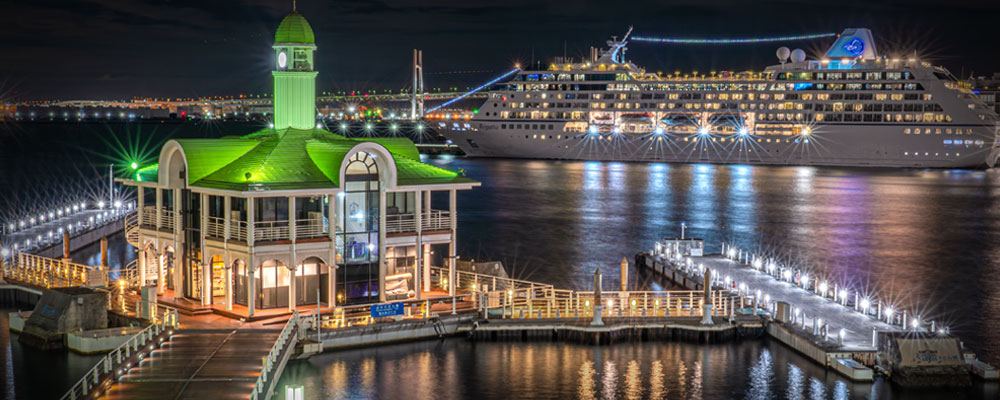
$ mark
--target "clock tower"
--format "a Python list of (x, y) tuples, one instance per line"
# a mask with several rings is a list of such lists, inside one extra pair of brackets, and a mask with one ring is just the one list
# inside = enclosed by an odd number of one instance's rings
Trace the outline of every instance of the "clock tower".
[(314, 34), (309, 24), (303, 16), (295, 10), (283, 19), (277, 30), (273, 47), (275, 51), (274, 90), (273, 100), (274, 114), (274, 129), (292, 128), (305, 130), (314, 128), (316, 115), (315, 92), (315, 79), (318, 73), (314, 69), (313, 54), (316, 49)]

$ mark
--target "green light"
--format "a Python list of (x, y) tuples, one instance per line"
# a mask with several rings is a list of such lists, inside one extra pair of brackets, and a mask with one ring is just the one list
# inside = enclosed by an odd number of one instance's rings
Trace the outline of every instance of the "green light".
[(136, 162), (132, 162), (130, 165), (133, 170), (139, 169), (138, 168), (138, 164)]

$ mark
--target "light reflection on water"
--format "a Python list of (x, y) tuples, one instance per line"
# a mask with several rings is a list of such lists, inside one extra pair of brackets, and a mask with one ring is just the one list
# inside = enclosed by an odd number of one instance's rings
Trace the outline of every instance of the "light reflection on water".
[[(514, 275), (569, 288), (590, 289), (594, 269), (602, 268), (606, 287), (618, 287), (618, 265), (622, 257), (649, 249), (658, 238), (680, 236), (680, 222), (687, 222), (687, 236), (705, 238), (708, 251), (718, 251), (721, 241), (773, 249), (841, 285), (848, 284), (919, 310), (924, 320), (937, 319), (951, 328), (983, 359), (1000, 365), (1000, 318), (991, 317), (1000, 314), (1000, 184), (1000, 171), (955, 171), (741, 166), (463, 159), (459, 158), (441, 164), (452, 169), (463, 168), (469, 177), (482, 181), (484, 186), (459, 193), (459, 254), (480, 259), (501, 260)], [(644, 273), (634, 273), (632, 287), (662, 288), (662, 283)]]
[(307, 398), (466, 399), (558, 398), (599, 399), (830, 399), (937, 399), (945, 396), (956, 399), (972, 399), (998, 393), (978, 387), (968, 391), (940, 390), (894, 390), (882, 381), (872, 384), (851, 384), (844, 378), (773, 342), (752, 340), (740, 343), (706, 345), (662, 342), (628, 343), (597, 347), (560, 343), (536, 343), (474, 342), (454, 337), (441, 341), (420, 342), (327, 353), (288, 365), (278, 385), (278, 399), (286, 385), (302, 385)]

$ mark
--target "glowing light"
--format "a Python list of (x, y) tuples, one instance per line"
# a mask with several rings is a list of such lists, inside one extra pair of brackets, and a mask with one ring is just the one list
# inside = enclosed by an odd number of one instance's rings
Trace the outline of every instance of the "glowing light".
[(98, 202), (98, 207), (99, 209), (103, 209), (103, 208), (105, 204), (103, 200)]
[(515, 67), (515, 68), (492, 80), (480, 86), (457, 97), (430, 109), (425, 112), (429, 113), (433, 112), (441, 108), (446, 107), (454, 103), (463, 99), (468, 96), (477, 92), (496, 83), (505, 78), (521, 70), (519, 67)]
[(865, 298), (861, 301), (860, 305), (863, 310), (867, 310), (870, 306), (871, 304), (869, 299)]
[(590, 134), (596, 134), (598, 133), (598, 129), (597, 127), (592, 125), (592, 126), (588, 127), (590, 128), (588, 129)]
[(130, 165), (133, 170), (137, 169), (138, 168), (138, 164), (136, 162), (132, 162)]
[(819, 286), (819, 289), (821, 293), (825, 295), (827, 293), (828, 289), (828, 284), (825, 282), (821, 282)]
[(664, 133), (663, 128), (659, 127), (658, 126), (655, 130), (655, 134), (658, 135), (662, 135)]
[(709, 128), (704, 126), (702, 127), (700, 127), (698, 132), (699, 132), (700, 135), (704, 136), (709, 134)]
[(915, 329), (919, 328), (920, 326), (920, 322), (919, 317), (914, 317), (911, 323), (911, 326)]
[(721, 38), (717, 39), (699, 38), (660, 38), (641, 36), (633, 36), (632, 41), (659, 43), (682, 44), (691, 44), (695, 45), (710, 44), (719, 44), (726, 45), (735, 44), (758, 43), (801, 40), (808, 40), (836, 36), (836, 33), (820, 33), (813, 34), (771, 37), (741, 38)]
[(895, 312), (893, 308), (892, 307), (888, 307), (885, 311), (885, 314), (887, 318), (892, 316), (894, 313)]
[(807, 126), (805, 127), (803, 127), (801, 131), (803, 136), (809, 136), (811, 133), (811, 128)]
[(748, 134), (748, 130), (745, 128), (740, 128), (738, 133), (739, 133), (740, 136), (745, 136)]

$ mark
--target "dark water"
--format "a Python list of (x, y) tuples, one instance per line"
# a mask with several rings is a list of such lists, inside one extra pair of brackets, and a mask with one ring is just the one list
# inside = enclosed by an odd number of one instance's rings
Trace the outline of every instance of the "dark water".
[(474, 343), (459, 338), (328, 353), (289, 364), (278, 384), (278, 399), (284, 399), (284, 389), (289, 386), (301, 386), (306, 399), (384, 398), (389, 399), (614, 399), (618, 398), (713, 399), (914, 399), (965, 399), (996, 398), (996, 385), (986, 387), (980, 384), (963, 392), (894, 389), (882, 381), (871, 384), (852, 384), (834, 372), (826, 370), (775, 342), (759, 341), (711, 345), (676, 343), (622, 344), (596, 347), (558, 343)]
[[(652, 247), (654, 239), (678, 236), (680, 221), (687, 222), (688, 235), (706, 239), (710, 251), (717, 251), (721, 241), (773, 251), (838, 282), (890, 300), (950, 327), (983, 359), (1000, 365), (1000, 246), (1000, 173), (983, 171), (881, 170), (796, 167), (769, 167), (451, 159), (431, 160), (450, 169), (462, 168), (484, 186), (459, 195), (459, 253), (464, 256), (502, 260), (514, 276), (572, 288), (588, 288), (594, 268), (603, 268), (608, 286), (617, 286), (617, 265), (621, 258)], [(782, 346), (764, 341), (705, 346), (676, 343), (625, 344), (598, 348), (559, 343), (475, 343), (454, 339), (325, 354), (290, 366), (280, 385), (305, 384), (307, 398), (408, 398), (629, 397), (630, 392), (647, 398), (659, 392), (668, 398), (996, 398), (996, 386), (960, 392), (901, 392), (885, 384), (854, 386)], [(6, 193), (0, 203), (22, 208), (35, 195), (57, 192), (53, 182), (99, 180), (101, 170), (87, 165), (103, 159), (93, 154), (118, 138), (127, 143), (160, 142), (168, 137), (208, 137), (244, 133), (255, 126), (184, 125), (178, 126), (28, 126), (0, 135), (0, 192)], [(56, 361), (40, 358), (4, 360), (8, 378)], [(659, 288), (657, 280), (640, 274), (633, 286)], [(120, 243), (111, 255), (127, 261), (131, 256)], [(80, 257), (95, 257), (96, 249), (82, 251)], [(9, 342), (0, 337), (0, 346), (10, 348)]]

